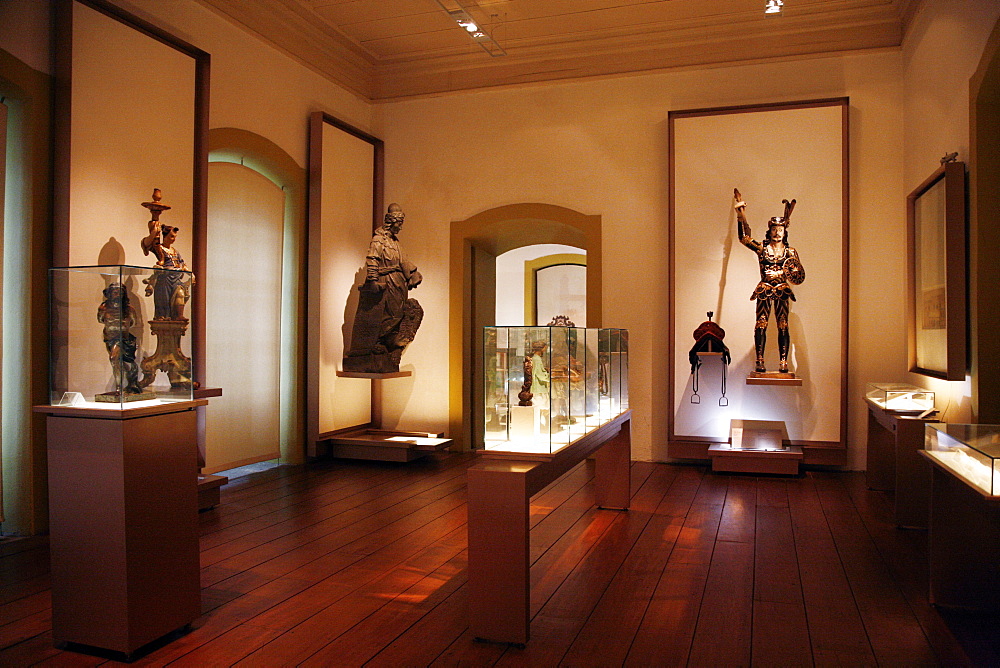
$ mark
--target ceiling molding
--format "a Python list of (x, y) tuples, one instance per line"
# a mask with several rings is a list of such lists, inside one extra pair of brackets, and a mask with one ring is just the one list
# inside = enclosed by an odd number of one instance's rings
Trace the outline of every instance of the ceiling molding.
[(779, 18), (764, 17), (762, 0), (549, 0), (463, 0), (464, 5), (488, 11), (509, 11), (515, 15), (500, 29), (498, 38), (508, 55), (491, 58), (455, 26), (434, 0), (197, 0), (233, 22), (270, 43), (326, 77), (370, 101), (385, 101), (485, 88), (736, 63), (818, 56), (844, 52), (898, 47), (922, 0), (786, 0), (786, 12)]

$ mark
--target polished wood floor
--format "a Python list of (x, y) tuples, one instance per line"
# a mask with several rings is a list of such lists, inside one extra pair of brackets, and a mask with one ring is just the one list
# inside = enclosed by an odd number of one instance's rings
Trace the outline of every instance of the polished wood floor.
[[(811, 473), (792, 479), (710, 474), (704, 467), (638, 463), (632, 466), (633, 503), (630, 512), (600, 511), (593, 506), (592, 469), (584, 462), (532, 500), (532, 638), (525, 649), (474, 641), (467, 630), (465, 470), (473, 459), (466, 455), (448, 455), (404, 465), (338, 461), (275, 469), (234, 480), (224, 488), (222, 505), (200, 515), (203, 613), (189, 632), (148, 653), (136, 665), (249, 666), (319, 665), (376, 666), (468, 665), (603, 666), (990, 665), (1000, 663), (998, 619), (944, 617), (926, 601), (925, 532), (895, 530), (885, 494), (866, 491), (862, 473)], [(43, 538), (0, 545), (0, 665), (99, 665), (108, 659), (52, 647), (47, 547)]]

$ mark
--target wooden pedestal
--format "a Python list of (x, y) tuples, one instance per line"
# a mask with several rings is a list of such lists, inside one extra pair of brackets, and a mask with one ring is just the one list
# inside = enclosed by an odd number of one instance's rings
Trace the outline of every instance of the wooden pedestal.
[(928, 550), (930, 570), (929, 595), (930, 602), (936, 605), (953, 609), (977, 612), (1000, 612), (1000, 496), (988, 496), (972, 486), (931, 456), (924, 454), (932, 463), (932, 484)]
[(198, 507), (199, 511), (211, 509), (220, 503), (221, 497), (220, 487), (228, 483), (228, 477), (217, 475), (202, 474), (198, 476), (197, 486), (198, 492)]
[(930, 497), (930, 469), (919, 453), (924, 447), (924, 424), (939, 421), (934, 417), (924, 418), (887, 411), (877, 404), (866, 399), (869, 411), (868, 426), (866, 476), (868, 487), (874, 490), (895, 491), (895, 521), (898, 526), (906, 528), (927, 528)]
[(524, 645), (529, 639), (530, 616), (529, 499), (588, 456), (595, 455), (595, 489), (597, 505), (602, 508), (627, 510), (630, 500), (630, 410), (616, 419), (588, 434), (546, 459), (519, 460), (506, 457), (493, 459), (485, 452), (483, 461), (468, 469), (468, 576), (469, 622), (473, 638)]
[(712, 460), (712, 472), (723, 472), (787, 475), (797, 475), (799, 471), (799, 465), (803, 458), (802, 447), (792, 446), (779, 450), (747, 450), (733, 449), (724, 444), (714, 444), (707, 449)]
[(200, 599), (197, 476), (197, 432), (195, 407), (208, 403), (202, 399), (131, 410), (108, 410), (42, 406), (35, 409), (49, 414), (47, 420), (51, 545), (52, 628), (54, 641), (81, 644), (122, 653), (129, 659), (137, 649), (193, 622), (200, 614)]

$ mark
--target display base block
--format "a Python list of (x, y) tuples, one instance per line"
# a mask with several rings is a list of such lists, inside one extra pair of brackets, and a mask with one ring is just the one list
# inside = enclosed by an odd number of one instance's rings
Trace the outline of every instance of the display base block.
[(793, 446), (778, 450), (755, 450), (735, 449), (726, 444), (714, 444), (707, 449), (712, 459), (712, 472), (752, 473), (759, 474), (798, 475), (800, 462), (804, 459), (801, 447)]
[(746, 384), (751, 385), (772, 385), (801, 386), (803, 381), (801, 377), (797, 377), (795, 373), (791, 372), (751, 372), (747, 377)]
[(115, 391), (95, 395), (94, 401), (100, 403), (127, 403), (141, 401), (147, 401), (156, 399), (157, 395), (153, 392), (127, 393), (122, 393)]
[(448, 448), (452, 443), (452, 439), (442, 438), (440, 434), (435, 435), (424, 432), (411, 432), (375, 429), (366, 427), (321, 435), (319, 441), (321, 445), (325, 443), (328, 452), (331, 456), (339, 458), (383, 461), (408, 462)]
[(216, 475), (198, 475), (198, 505), (199, 511), (209, 510), (219, 504), (221, 499), (220, 487), (228, 483), (228, 477)]
[(543, 409), (539, 406), (511, 406), (510, 413), (510, 426), (511, 438), (520, 439), (534, 438), (542, 433)]

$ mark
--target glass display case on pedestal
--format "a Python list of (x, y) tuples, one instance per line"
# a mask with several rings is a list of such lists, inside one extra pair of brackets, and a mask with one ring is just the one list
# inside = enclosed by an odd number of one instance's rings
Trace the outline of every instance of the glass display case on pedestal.
[(186, 335), (190, 322), (185, 315), (191, 292), (192, 276), (190, 272), (121, 265), (50, 268), (50, 404), (94, 408), (125, 409), (193, 399), (191, 338)]
[(906, 414), (919, 414), (934, 410), (935, 404), (935, 393), (909, 384), (901, 383), (867, 383), (865, 397), (887, 412)]
[(484, 328), (485, 421), (484, 432), (485, 448), (490, 451), (545, 455), (552, 454), (628, 410), (628, 330), (614, 328), (491, 326)]
[(992, 496), (1000, 496), (1000, 425), (931, 423), (925, 426), (925, 450), (937, 461), (983, 493)]

